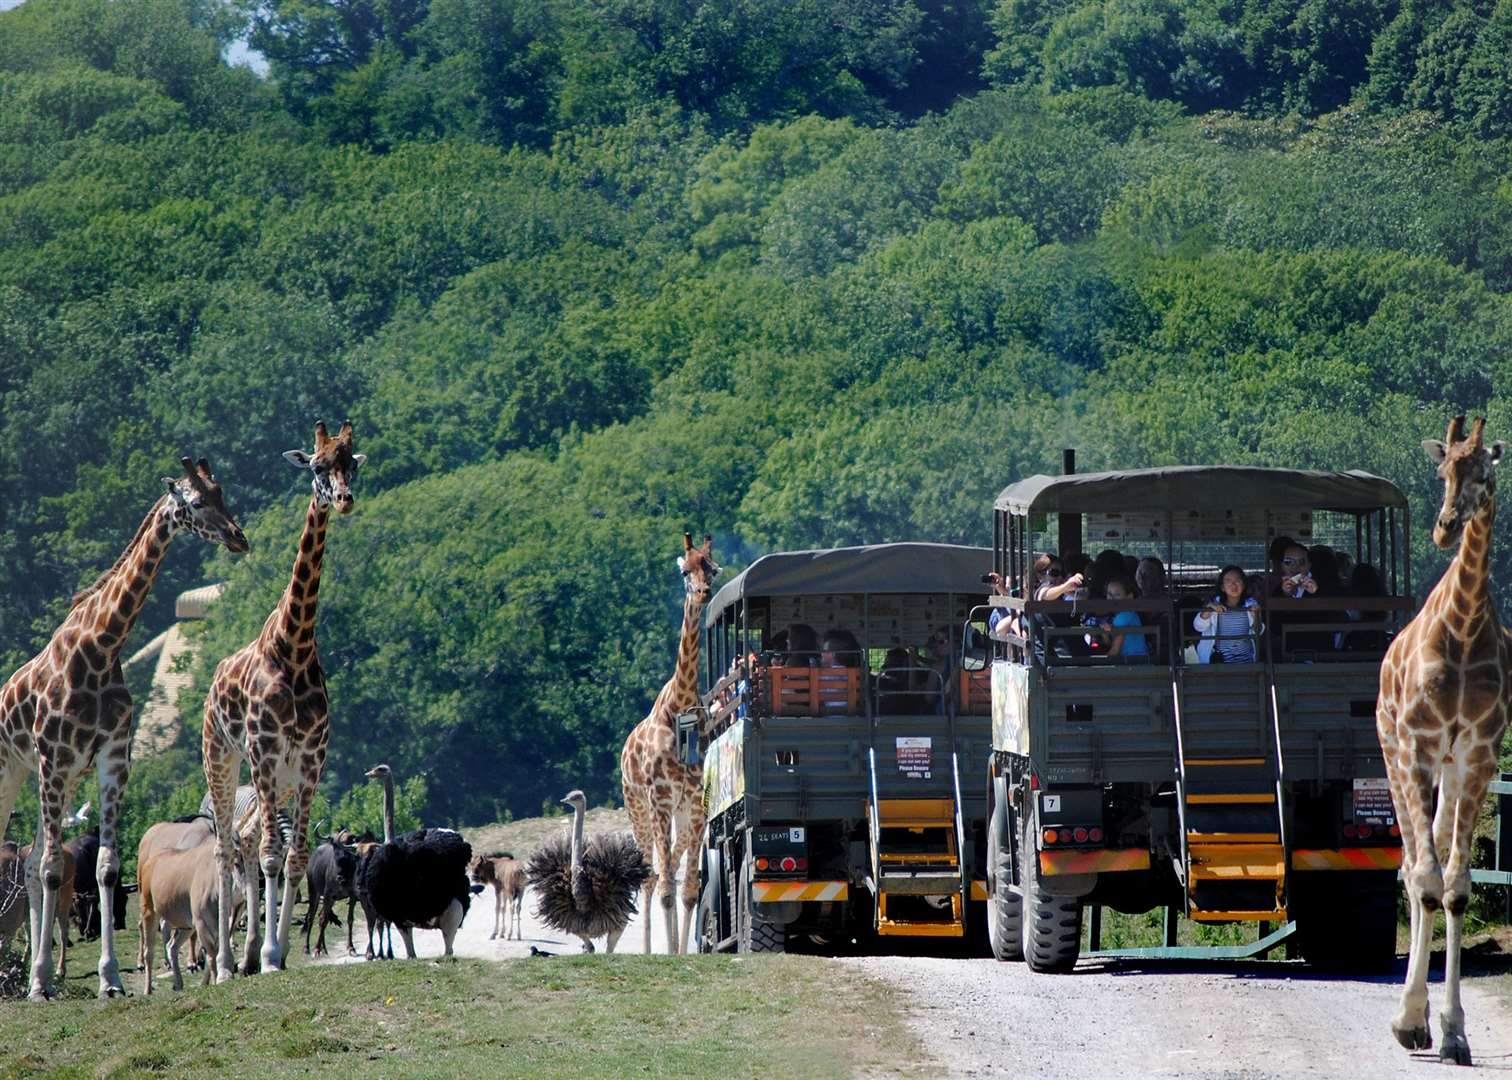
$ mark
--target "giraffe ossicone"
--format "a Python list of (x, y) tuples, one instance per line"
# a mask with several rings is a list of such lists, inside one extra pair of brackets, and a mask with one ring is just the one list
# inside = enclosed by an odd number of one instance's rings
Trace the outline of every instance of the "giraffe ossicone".
[[(645, 953), (651, 953), (653, 915), (650, 906), (653, 890), (659, 889), (669, 953), (684, 952), (697, 900), (699, 844), (705, 824), (701, 766), (685, 764), (678, 755), (677, 716), (699, 705), (697, 666), (703, 613), (721, 568), (713, 560), (712, 537), (706, 534), (702, 546), (694, 547), (691, 533), (683, 533), (684, 549), (677, 563), (685, 588), (683, 620), (675, 670), (657, 697), (649, 713), (628, 735), (621, 753), (622, 792), (636, 843), (649, 860), (653, 855), (657, 874), (642, 887)], [(680, 929), (676, 910), (677, 868), (682, 863), (681, 890), (683, 916)]]
[[(223, 492), (206, 459), (182, 458), (183, 476), (163, 478), (167, 491), (159, 496), (116, 561), (91, 584), (74, 595), (71, 608), (45, 648), (19, 668), (0, 690), (0, 835), (8, 824), (23, 778), (37, 772), (40, 811), (35, 843), (26, 867), (32, 963), (29, 998), (43, 1001), (52, 994), (52, 933), (63, 869), (62, 830), (67, 807), (80, 781), (93, 765), (99, 786), (99, 845), (96, 870), (102, 912), (112, 911), (114, 892), (120, 885), (117, 832), (121, 799), (128, 776), (133, 704), (123, 677), (118, 655), (146, 601), (172, 539), (187, 531), (239, 554), (248, 551), (247, 539), (225, 505)], [(101, 950), (98, 968), (100, 997), (123, 995), (115, 949), (113, 919), (101, 920)]]
[[(246, 867), (259, 866), (265, 876), (261, 896), (253, 879), (247, 888), (248, 926), (244, 971), (281, 969), (288, 950), (294, 894), (308, 864), (308, 812), (324, 766), (329, 736), (329, 703), (316, 643), (315, 622), (327, 523), (331, 506), (344, 515), (354, 507), (353, 485), (366, 456), (353, 452), (353, 426), (348, 419), (332, 437), (323, 421), (316, 423), (314, 451), (292, 450), (283, 455), (292, 465), (312, 473), (312, 494), (288, 585), (256, 639), (217, 664), (204, 708), (203, 740), (204, 768), (216, 823), (219, 878), (218, 982), (232, 978), (231, 924), (234, 853), (227, 844), (240, 842)], [(244, 760), (259, 797), (260, 843), (238, 840), (233, 824), (235, 791)], [(286, 852), (276, 812), (289, 801), (291, 838)], [(267, 915), (259, 936), (260, 905)], [(281, 870), (283, 879), (282, 905), (277, 891)]]
[(1403, 875), (1411, 923), (1411, 943), (1406, 981), (1392, 1030), (1400, 1044), (1412, 1050), (1432, 1047), (1427, 980), (1434, 915), (1441, 907), (1447, 916), (1441, 1059), (1463, 1065), (1472, 1063), (1460, 997), (1460, 951), (1465, 911), (1469, 901), (1471, 840), (1480, 807), (1498, 768), (1498, 749), (1512, 709), (1512, 635), (1503, 627), (1491, 599), (1489, 554), (1495, 513), (1495, 469), (1503, 455), (1504, 443), (1483, 444), (1485, 418), (1477, 419), (1467, 437), (1462, 415), (1450, 421), (1446, 441), (1424, 440), (1423, 446), (1444, 484), (1444, 498), (1432, 532), (1437, 547), (1459, 549), (1416, 616), (1391, 643), (1381, 667), (1377, 727), (1403, 843)]

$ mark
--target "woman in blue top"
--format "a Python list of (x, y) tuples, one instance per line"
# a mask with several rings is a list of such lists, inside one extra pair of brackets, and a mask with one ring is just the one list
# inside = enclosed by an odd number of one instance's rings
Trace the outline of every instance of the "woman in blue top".
[[(1150, 655), (1145, 633), (1131, 631), (1123, 634), (1104, 634), (1110, 639), (1106, 654), (1110, 657), (1121, 657), (1134, 662), (1144, 662)], [(1125, 576), (1114, 576), (1105, 582), (1105, 598), (1111, 601), (1127, 600), (1133, 597), (1133, 585)], [(1100, 622), (1101, 629), (1106, 632), (1123, 627), (1140, 627), (1142, 623), (1138, 613), (1133, 611), (1120, 611), (1113, 614), (1111, 619)]]
[(1246, 574), (1241, 567), (1230, 565), (1222, 570), (1219, 580), (1219, 594), (1195, 614), (1192, 626), (1203, 636), (1197, 646), (1198, 659), (1203, 662), (1249, 663), (1257, 660), (1257, 640), (1260, 629), (1259, 603), (1247, 594)]

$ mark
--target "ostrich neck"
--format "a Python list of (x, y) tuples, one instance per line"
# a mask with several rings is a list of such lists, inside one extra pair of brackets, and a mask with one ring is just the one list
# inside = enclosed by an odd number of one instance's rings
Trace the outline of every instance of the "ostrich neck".
[(392, 776), (384, 776), (384, 799), (383, 812), (384, 840), (386, 844), (394, 841), (393, 829), (394, 811), (394, 790)]
[(574, 806), (574, 820), (571, 837), (570, 865), (572, 882), (575, 888), (581, 872), (582, 855), (585, 817), (584, 810), (580, 807)]

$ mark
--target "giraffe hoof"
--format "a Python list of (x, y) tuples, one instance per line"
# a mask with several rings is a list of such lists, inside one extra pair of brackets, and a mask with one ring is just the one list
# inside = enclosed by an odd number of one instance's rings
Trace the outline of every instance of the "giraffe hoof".
[(1460, 1066), (1468, 1066), (1472, 1064), (1471, 1054), (1467, 1039), (1463, 1036), (1446, 1036), (1439, 1052), (1439, 1061), (1443, 1064), (1452, 1064)]
[(1419, 1050), (1430, 1049), (1433, 1044), (1430, 1029), (1425, 1025), (1408, 1029), (1393, 1027), (1393, 1033), (1400, 1045), (1409, 1050)]

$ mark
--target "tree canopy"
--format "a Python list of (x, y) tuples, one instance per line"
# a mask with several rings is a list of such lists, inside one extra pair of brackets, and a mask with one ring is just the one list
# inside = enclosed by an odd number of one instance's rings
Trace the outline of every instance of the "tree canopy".
[[(355, 820), (372, 817), (368, 766), (389, 761), (417, 818), (456, 824), (538, 812), (572, 786), (614, 801), (620, 744), (670, 673), (679, 615), (680, 534), (707, 531), (730, 568), (777, 548), (913, 539), (985, 542), (993, 493), (1076, 446), (1082, 468), (1224, 462), (1370, 469), (1399, 482), (1414, 500), (1415, 582), (1430, 586), (1446, 561), (1424, 541), (1439, 491), (1418, 445), (1457, 411), (1489, 414), (1492, 437), (1509, 437), (1505, 389), (1512, 339), (1512, 3), (1445, 0), (799, 0), (29, 0), (0, 22), (0, 657), (11, 671), (46, 641), (74, 590), (115, 559), (182, 453), (209, 457), (254, 544), (240, 560), (185, 539), (172, 550), (128, 650), (168, 625), (177, 592), (215, 578), (231, 586), (200, 631), (202, 669), (182, 705), (192, 728), (212, 664), (254, 636), (287, 580), (308, 491), (279, 455), (309, 442), (313, 421), (352, 418), (368, 463), (354, 516), (332, 523), (318, 626), (334, 710), (325, 804)], [(193, 731), (133, 780), (134, 819), (190, 801), (199, 738)], [(268, 59), (265, 77), (222, 59), (242, 34)], [(1499, 603), (1512, 585), (1512, 549), (1496, 550)]]

